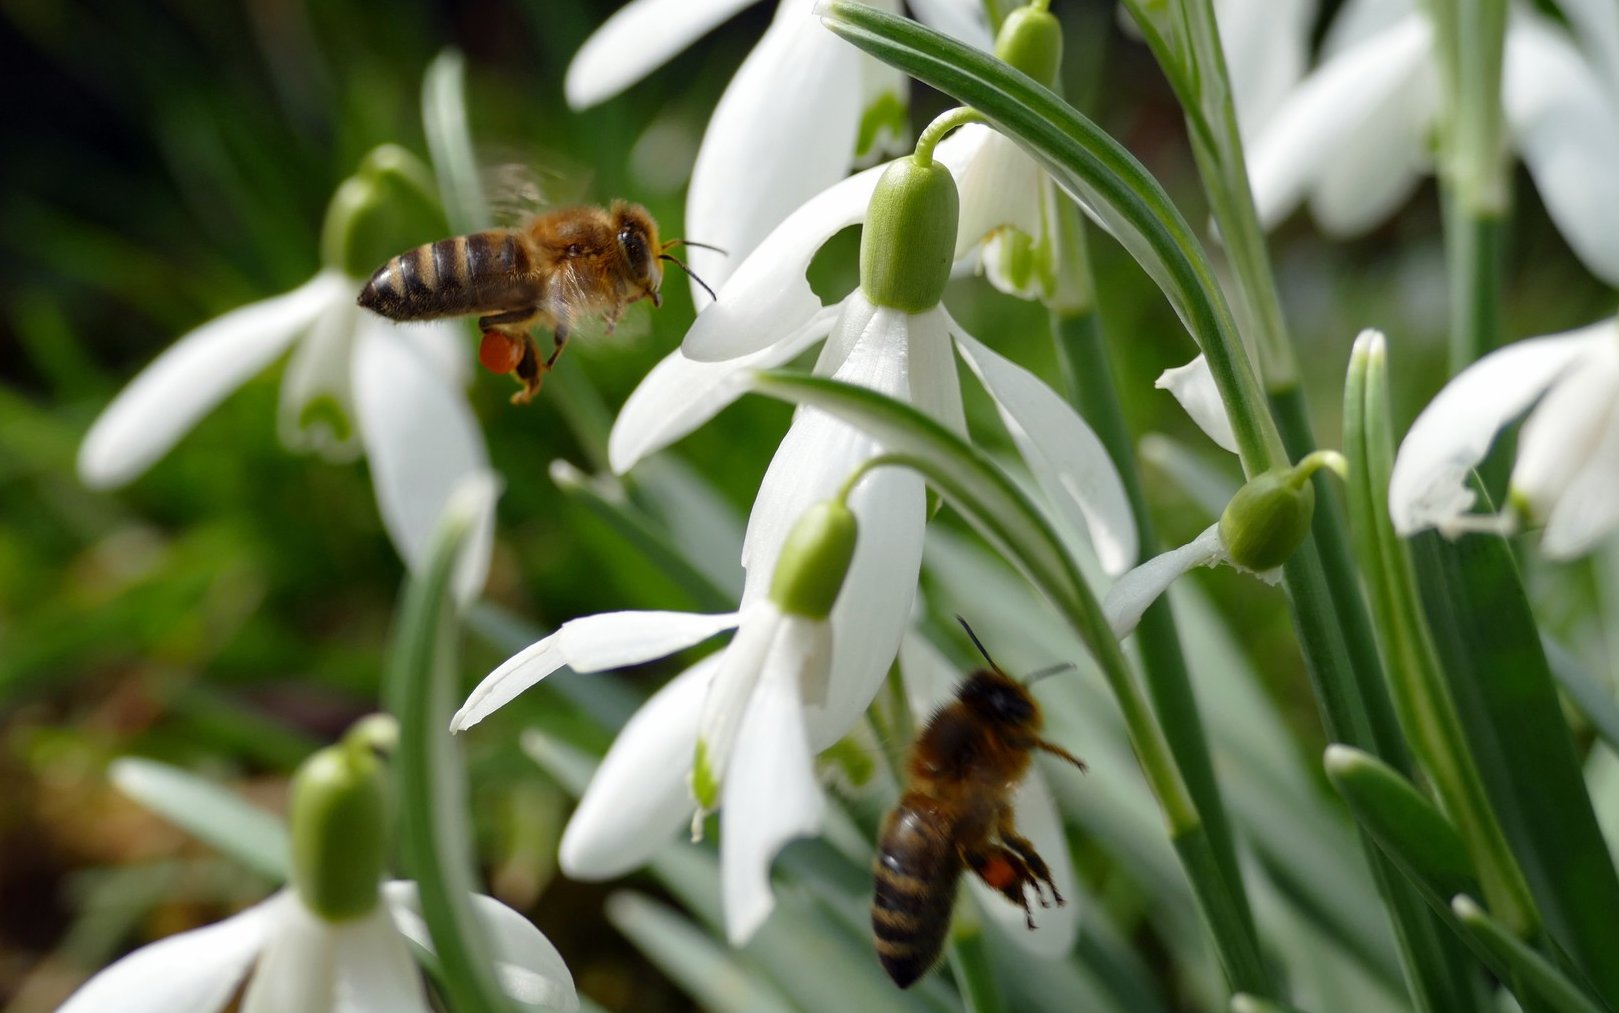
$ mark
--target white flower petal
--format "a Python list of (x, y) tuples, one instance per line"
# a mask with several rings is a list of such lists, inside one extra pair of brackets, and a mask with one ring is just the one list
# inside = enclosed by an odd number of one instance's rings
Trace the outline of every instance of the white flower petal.
[(95, 974), (60, 1007), (58, 1013), (103, 1013), (109, 1009), (129, 1013), (215, 1013), (225, 1007), (264, 943), (268, 923), (279, 900), (279, 895), (213, 925), (176, 934), (132, 952)]
[(1243, 137), (1251, 142), (1256, 130), (1265, 123), (1303, 75), (1307, 64), (1309, 40), (1315, 8), (1314, 0), (1215, 0), (1214, 10), (1231, 81), (1232, 95)]
[(1309, 206), (1312, 215), (1327, 235), (1344, 238), (1362, 235), (1394, 213), (1409, 197), (1432, 167), (1428, 135), (1438, 114), (1440, 98), (1437, 69), (1430, 64), (1420, 68), (1404, 87), (1387, 95), (1358, 122), (1344, 125), (1338, 155), (1322, 168), (1310, 195)]
[[(694, 247), (690, 252), (692, 270), (713, 284), (721, 283), (794, 209), (844, 176), (851, 163), (862, 111), (860, 53), (823, 27), (811, 15), (812, 0), (780, 0), (773, 23), (721, 96), (708, 125), (697, 156), (688, 193), (685, 223), (690, 236), (725, 249), (727, 254)], [(707, 304), (708, 296), (693, 282), (693, 294), (699, 306)]]
[(1115, 636), (1122, 640), (1134, 631), (1146, 609), (1179, 577), (1195, 567), (1215, 565), (1225, 560), (1225, 550), (1219, 536), (1218, 523), (1207, 528), (1191, 542), (1156, 556), (1122, 575), (1109, 590), (1101, 606)]
[(1348, 0), (1339, 9), (1322, 40), (1318, 60), (1323, 62), (1344, 52), (1391, 27), (1418, 9), (1417, 0)]
[(167, 452), (180, 437), (229, 393), (272, 361), (324, 310), (349, 298), (342, 275), (325, 271), (291, 292), (232, 311), (182, 336), (124, 388), (91, 427), (79, 451), (78, 468), (82, 481), (94, 488), (111, 488), (129, 482)]
[(1389, 512), (1397, 532), (1403, 536), (1444, 524), (1468, 510), (1477, 498), (1467, 483), (1469, 473), (1485, 457), (1496, 433), (1535, 402), (1596, 340), (1607, 340), (1614, 324), (1611, 319), (1577, 331), (1518, 342), (1485, 356), (1454, 377), (1420, 414), (1400, 444), (1390, 479)]
[(863, 55), (858, 62), (861, 78), (861, 128), (856, 140), (855, 163), (865, 168), (884, 158), (907, 153), (912, 146), (907, 116), (908, 78), (902, 72), (872, 57)]
[[(572, 1011), (580, 1007), (571, 974), (554, 946), (526, 917), (496, 899), (476, 893), (471, 898), (475, 917), (480, 923), (491, 946), (497, 979), (507, 996), (526, 1008)], [(384, 885), (385, 903), (398, 932), (432, 951), (431, 939), (421, 918), (419, 892), (416, 882), (394, 881)]]
[(951, 321), (961, 354), (990, 393), (1025, 462), (1054, 506), (1076, 527), (1087, 531), (1103, 568), (1109, 575), (1121, 573), (1134, 563), (1139, 543), (1128, 499), (1114, 463), (1097, 436), (1069, 404), (1029, 371), (990, 350)]
[(1619, 123), (1619, 99), (1585, 61), (1566, 33), (1537, 16), (1521, 12), (1513, 21), (1508, 36), (1504, 68), (1503, 103), (1519, 149), (1553, 221), (1586, 266), (1609, 283), (1619, 284)]
[(1609, 326), (1609, 341), (1596, 337), (1585, 354), (1552, 385), (1524, 421), (1519, 434), (1511, 482), (1513, 496), (1527, 501), (1535, 518), (1545, 520), (1601, 440), (1613, 405), (1619, 398), (1619, 326)]
[(825, 801), (814, 771), (799, 692), (795, 659), (789, 651), (774, 652), (752, 695), (735, 745), (735, 762), (731, 763), (724, 782), (721, 851), (722, 894), (728, 939), (733, 946), (744, 946), (766, 919), (774, 906), (769, 869), (777, 853), (792, 839), (817, 834), (825, 817)]
[(1611, 95), (1619, 96), (1619, 7), (1607, 0), (1558, 0), (1558, 7), (1568, 19), (1573, 34), (1596, 68), (1605, 75)]
[(695, 362), (677, 348), (650, 371), (625, 402), (613, 426), (608, 447), (610, 465), (615, 473), (622, 475), (642, 459), (692, 432), (734, 401), (744, 391), (743, 377), (750, 371), (784, 365), (825, 336), (838, 312), (835, 306), (817, 311), (808, 321), (782, 339), (761, 350), (718, 362)]
[(1568, 559), (1585, 553), (1619, 524), (1619, 410), (1614, 409), (1610, 400), (1606, 429), (1584, 466), (1565, 490), (1548, 519), (1542, 542), (1543, 551), (1551, 558)]
[(567, 102), (575, 110), (585, 109), (613, 97), (657, 68), (699, 38), (756, 0), (633, 0), (616, 11), (581, 45), (566, 73), (564, 88)]
[(967, 429), (953, 343), (949, 332), (950, 320), (941, 308), (937, 307), (911, 318), (908, 336), (908, 373), (911, 401), (919, 409), (958, 435), (966, 437)]
[(994, 40), (980, 0), (906, 0), (918, 20), (967, 44), (986, 51), (993, 51)]
[(1262, 223), (1268, 228), (1279, 221), (1297, 205), (1312, 182), (1344, 152), (1347, 130), (1359, 125), (1380, 108), (1389, 96), (1407, 89), (1431, 56), (1432, 31), (1425, 17), (1416, 13), (1322, 65), (1276, 110), (1255, 141), (1248, 161), (1253, 192)]
[(1044, 175), (1030, 156), (1010, 140), (985, 125), (973, 124), (963, 127), (939, 146), (938, 157), (956, 178), (960, 199), (956, 258), (963, 256), (971, 247), (984, 241), (991, 232), (1008, 226), (1032, 237), (1041, 235), (1042, 223), (1040, 199)]
[(694, 645), (737, 624), (737, 613), (715, 615), (656, 611), (623, 611), (583, 617), (566, 622), (555, 632), (508, 659), (480, 682), (451, 720), (451, 731), (461, 731), (475, 724), (531, 686), (566, 665), (581, 674), (644, 663)]
[(749, 354), (776, 344), (812, 319), (823, 306), (812, 290), (805, 273), (816, 252), (838, 231), (863, 221), (876, 183), (886, 166), (876, 166), (841, 181), (806, 202), (777, 226), (755, 254), (741, 260), (730, 278), (717, 289), (718, 298), (699, 313), (683, 340), (682, 351), (693, 361), (713, 362)]
[(385, 902), (363, 917), (331, 927), (331, 946), (335, 952), (336, 982), (334, 1010), (348, 1013), (430, 1013), (421, 973), (406, 941), (394, 924), (388, 906)]
[(1028, 771), (1013, 797), (1013, 808), (1019, 833), (1026, 838), (1047, 864), (1057, 891), (1066, 901), (1065, 905), (1040, 906), (1031, 887), (1024, 888), (1037, 929), (1029, 931), (1023, 910), (975, 876), (967, 876), (970, 886), (986, 913), (1000, 925), (1006, 935), (1037, 956), (1048, 959), (1060, 959), (1072, 949), (1078, 935), (1079, 899), (1069, 850), (1054, 800), (1042, 772), (1035, 766)]
[(242, 999), (242, 1013), (283, 1013), (290, 1010), (328, 1010), (333, 1008), (336, 988), (336, 951), (331, 927), (307, 909), (292, 890), (285, 890), (276, 898), (277, 906), (269, 925), (263, 952)]
[(723, 781), (744, 716), (767, 661), (782, 656), (791, 646), (809, 650), (813, 645), (805, 630), (806, 623), (785, 616), (770, 601), (759, 601), (743, 610), (736, 637), (727, 649), (706, 694), (699, 720), (696, 753), (702, 762), (693, 769), (693, 786), (700, 802), (711, 807), (712, 801), (704, 797), (710, 785), (716, 786)]
[(937, 709), (953, 699), (962, 673), (925, 637), (913, 629), (906, 632), (902, 640), (898, 657), (901, 675), (912, 715), (920, 723), (925, 723)]
[(611, 879), (644, 865), (671, 842), (678, 830), (686, 826), (692, 811), (688, 781), (704, 698), (725, 653), (708, 656), (666, 684), (633, 715), (615, 739), (578, 804), (562, 836), (559, 851), (559, 865), (570, 878), (585, 880)]
[(1236, 439), (1222, 400), (1205, 357), (1201, 353), (1185, 365), (1165, 370), (1155, 382), (1155, 388), (1168, 390), (1192, 419), (1218, 446), (1232, 453), (1238, 453)]
[(364, 310), (355, 305), (336, 305), (322, 314), (295, 348), (282, 379), (276, 428), (284, 446), (295, 452), (317, 454), (330, 462), (341, 463), (356, 459), (362, 447), (353, 399), (352, 375), (356, 339)]

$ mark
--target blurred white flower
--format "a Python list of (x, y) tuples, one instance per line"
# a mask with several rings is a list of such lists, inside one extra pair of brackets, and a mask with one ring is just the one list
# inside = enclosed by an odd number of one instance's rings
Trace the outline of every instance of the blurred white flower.
[(1252, 140), (1304, 75), (1308, 64), (1310, 39), (1318, 6), (1316, 0), (1214, 0), (1213, 6), (1225, 56), (1240, 133), (1247, 142)]
[[(335, 924), (308, 910), (296, 891), (287, 887), (263, 902), (211, 926), (180, 933), (136, 950), (93, 976), (61, 1008), (58, 1013), (209, 1013), (227, 1008), (245, 978), (249, 978), (240, 1006), (243, 1013), (286, 1013), (290, 1011), (337, 1011), (341, 1013), (427, 1013), (431, 1010), (409, 942), (432, 951), (432, 942), (420, 913), (415, 883), (396, 881), (382, 885), (381, 902), (368, 914)], [(576, 1010), (579, 1004), (570, 973), (552, 944), (524, 916), (489, 897), (477, 896), (474, 908), (495, 953), (495, 968), (503, 990), (526, 1009)]]
[[(834, 36), (811, 14), (816, 0), (781, 0), (768, 30), (743, 63), (717, 104), (699, 149), (688, 194), (684, 228), (687, 235), (725, 250), (726, 255), (694, 247), (689, 253), (692, 269), (717, 287), (789, 212), (848, 173), (851, 166), (898, 150), (906, 135), (906, 77)], [(631, 0), (588, 38), (568, 69), (565, 88), (570, 106), (581, 109), (613, 97), (753, 0)], [(911, 4), (925, 22), (988, 49), (989, 33), (977, 0), (930, 0)], [(694, 281), (691, 290), (699, 308), (708, 302), (707, 296)], [(877, 5), (898, 12), (899, 0), (877, 0)]]
[[(1449, 538), (1474, 529), (1509, 533), (1525, 522), (1545, 525), (1541, 546), (1550, 558), (1571, 558), (1585, 553), (1619, 524), (1619, 321), (1609, 318), (1573, 331), (1520, 341), (1485, 356), (1453, 378), (1418, 417), (1400, 445), (1390, 482), (1389, 509), (1396, 530), (1403, 536), (1434, 527)], [(1478, 497), (1467, 481), (1472, 470), (1484, 458), (1497, 433), (1524, 413), (1505, 511), (1498, 515), (1468, 514)]]
[[(404, 561), (413, 568), (425, 562), (433, 528), (453, 487), (463, 477), (489, 469), (480, 429), (462, 393), (469, 378), (458, 325), (445, 321), (400, 327), (360, 310), (354, 300), (363, 283), (328, 268), (295, 290), (232, 311), (182, 336), (140, 373), (94, 421), (79, 451), (78, 470), (87, 486), (104, 489), (119, 487), (138, 477), (225, 397), (296, 344), (282, 382), (278, 429), (289, 449), (315, 452), (330, 460), (349, 460), (365, 451), (383, 524)], [(456, 589), (464, 599), (479, 593), (485, 581), (493, 527), (492, 511), (483, 518), (456, 573)]]
[[(1441, 107), (1433, 27), (1412, 0), (1365, 0), (1347, 5), (1327, 38), (1322, 64), (1279, 106), (1254, 139), (1248, 165), (1261, 221), (1269, 228), (1307, 198), (1316, 221), (1330, 233), (1347, 236), (1366, 231), (1393, 212), (1432, 168), (1431, 136)], [(1619, 141), (1619, 9), (1600, 0), (1564, 0), (1574, 33), (1523, 6), (1513, 7), (1506, 36), (1502, 96), (1511, 142), (1523, 159), (1554, 222), (1588, 269), (1611, 283), (1619, 283)]]

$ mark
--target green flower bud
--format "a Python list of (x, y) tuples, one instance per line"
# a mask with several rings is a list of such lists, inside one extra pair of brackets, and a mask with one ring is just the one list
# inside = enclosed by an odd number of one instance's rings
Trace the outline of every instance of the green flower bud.
[(1295, 482), (1293, 469), (1275, 469), (1256, 476), (1241, 488), (1228, 504), (1220, 519), (1219, 528), (1221, 540), (1232, 560), (1245, 569), (1261, 571), (1279, 566), (1289, 558), (1308, 532), (1312, 517), (1315, 498), (1313, 487), (1306, 481)]
[(378, 725), (370, 719), (362, 722), (339, 744), (319, 750), (302, 764), (293, 778), (291, 792), (292, 880), (303, 902), (310, 910), (332, 922), (354, 919), (371, 911), (377, 904), (390, 841), (388, 804), (383, 766), (372, 747)]
[(939, 162), (919, 160), (915, 155), (897, 159), (883, 174), (874, 190), (860, 244), (860, 280), (862, 292), (874, 305), (898, 309), (908, 313), (919, 313), (939, 305), (954, 256), (960, 199), (951, 172)]
[(1063, 43), (1061, 27), (1056, 17), (1042, 7), (1032, 5), (1016, 9), (1005, 19), (996, 39), (995, 54), (1004, 62), (1049, 88), (1056, 88), (1062, 59)]
[(813, 619), (824, 619), (828, 616), (844, 582), (857, 540), (857, 521), (851, 510), (840, 500), (828, 500), (812, 506), (798, 519), (785, 541), (772, 576), (770, 598), (783, 613)]

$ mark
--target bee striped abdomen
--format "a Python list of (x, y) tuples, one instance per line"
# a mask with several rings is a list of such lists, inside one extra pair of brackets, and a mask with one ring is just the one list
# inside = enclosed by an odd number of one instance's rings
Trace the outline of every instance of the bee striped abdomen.
[(926, 800), (908, 793), (885, 820), (875, 861), (872, 924), (878, 956), (888, 975), (903, 989), (921, 977), (939, 957), (948, 928), (962, 866), (949, 827), (937, 825), (940, 817), (926, 805)]
[(420, 320), (475, 313), (489, 313), (522, 308), (538, 304), (540, 292), (528, 251), (513, 233), (503, 230), (491, 230), (422, 245), (391, 259), (374, 273), (359, 296), (359, 304), (393, 320)]

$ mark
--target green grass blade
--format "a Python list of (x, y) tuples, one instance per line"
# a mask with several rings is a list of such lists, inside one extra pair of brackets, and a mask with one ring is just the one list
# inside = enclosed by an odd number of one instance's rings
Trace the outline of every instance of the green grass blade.
[(182, 769), (154, 761), (133, 757), (116, 760), (110, 768), (110, 777), (122, 793), (273, 882), (285, 882), (289, 875), (289, 841), (285, 824), (275, 816), (252, 805), (224, 787)]
[(459, 50), (445, 49), (429, 66), (423, 81), (422, 98), (424, 129), (446, 216), (453, 231), (461, 235), (488, 228), (490, 217), (482, 185), (481, 170), (472, 144), (464, 92), (465, 60)]
[(1546, 959), (1519, 941), (1470, 897), (1460, 894), (1451, 903), (1457, 918), (1472, 938), (1498, 958), (1501, 963), (1511, 968), (1515, 978), (1558, 1013), (1604, 1013), (1605, 1008), (1590, 999)]

